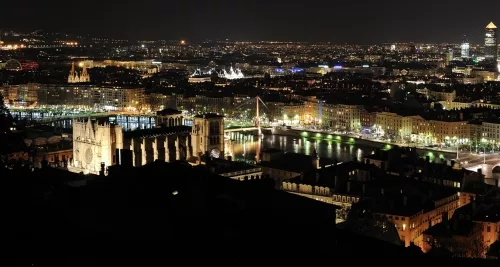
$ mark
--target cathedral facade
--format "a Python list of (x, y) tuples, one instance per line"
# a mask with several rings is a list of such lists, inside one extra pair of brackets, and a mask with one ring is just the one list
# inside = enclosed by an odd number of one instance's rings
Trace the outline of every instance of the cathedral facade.
[(84, 65), (80, 74), (75, 70), (75, 64), (73, 61), (72, 66), (70, 73), (68, 77), (68, 83), (72, 84), (75, 83), (89, 83), (90, 81), (90, 75), (89, 75), (86, 67)]
[(87, 174), (99, 174), (103, 167), (111, 166), (116, 164), (116, 150), (123, 147), (123, 134), (122, 127), (118, 125), (108, 123), (107, 121), (101, 122), (89, 119), (85, 121), (73, 121), (73, 158), (68, 160), (68, 171)]
[(128, 165), (136, 167), (142, 166), (158, 160), (169, 162), (183, 160), (198, 163), (205, 157), (232, 159), (232, 142), (224, 137), (224, 120), (223, 116), (212, 114), (201, 115), (194, 118), (193, 127), (183, 125), (183, 118), (179, 116), (179, 111), (171, 111), (157, 115), (157, 120), (167, 122), (156, 128), (124, 132), (121, 126), (104, 121), (95, 120), (73, 121), (73, 158), (68, 161), (68, 170), (74, 172), (88, 174), (106, 174), (108, 167), (116, 165)]

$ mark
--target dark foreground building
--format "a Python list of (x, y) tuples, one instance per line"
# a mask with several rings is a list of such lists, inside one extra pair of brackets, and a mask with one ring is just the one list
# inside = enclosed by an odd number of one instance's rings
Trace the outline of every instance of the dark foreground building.
[[(401, 266), (402, 262), (415, 264), (436, 263), (436, 258), (423, 254), (413, 247), (405, 248), (335, 229), (335, 206), (322, 203), (275, 190), (273, 182), (264, 180), (241, 182), (219, 177), (204, 170), (179, 163), (168, 164), (156, 162), (136, 169), (117, 167), (106, 177), (95, 176), (82, 183), (81, 176), (51, 169), (33, 173), (19, 171), (1, 174), (5, 182), (4, 193), (10, 198), (7, 218), (11, 218), (7, 233), (12, 233), (15, 241), (10, 245), (16, 258), (17, 266), (161, 266), (222, 265), (226, 266), (287, 265), (305, 265), (322, 264), (341, 265), (382, 264), (386, 266)], [(448, 259), (442, 259), (448, 264), (460, 265)], [(482, 261), (477, 267), (490, 263)]]

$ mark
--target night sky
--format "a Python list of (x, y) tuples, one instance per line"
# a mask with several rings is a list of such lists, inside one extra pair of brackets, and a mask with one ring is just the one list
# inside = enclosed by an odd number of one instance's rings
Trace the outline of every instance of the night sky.
[(500, 26), (500, 0), (456, 0), (452, 1), (432, 0), (407, 1), (403, 0), (319, 0), (315, 1), (279, 0), (143, 0), (136, 1), (116, 0), (32, 0), (14, 1), (2, 1), (0, 19), (0, 28), (22, 30), (44, 29), (50, 31), (57, 31), (132, 39), (184, 39), (192, 41), (207, 39), (308, 41), (330, 41), (336, 43), (367, 44), (389, 41), (440, 42), (460, 42), (461, 37), (465, 32), (469, 35), (472, 43), (482, 42), (483, 29), (491, 20)]

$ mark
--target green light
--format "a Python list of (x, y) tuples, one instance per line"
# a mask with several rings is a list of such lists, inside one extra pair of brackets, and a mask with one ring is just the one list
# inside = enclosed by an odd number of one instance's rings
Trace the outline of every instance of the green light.
[(337, 140), (341, 140), (341, 137), (340, 136), (336, 136), (336, 138)]
[(327, 137), (328, 139), (332, 139), (333, 138), (332, 135), (328, 135)]
[(322, 136), (320, 135), (322, 134), (318, 133), (317, 132), (316, 137), (320, 138)]
[(302, 134), (300, 134), (304, 137), (307, 137), (308, 135), (308, 133), (306, 132), (302, 132)]

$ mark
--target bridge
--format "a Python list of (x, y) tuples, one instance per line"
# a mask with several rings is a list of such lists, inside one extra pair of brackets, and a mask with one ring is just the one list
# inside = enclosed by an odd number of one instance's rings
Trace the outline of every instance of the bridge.
[(459, 163), (461, 167), (471, 171), (475, 171), (476, 172), (480, 170), (485, 176), (485, 178), (492, 178), (492, 172), (493, 168), (500, 165), (500, 155), (497, 153), (483, 153), (482, 155), (474, 153), (462, 153), (455, 161)]
[[(254, 123), (255, 123), (255, 127), (248, 127), (250, 128), (244, 131), (251, 131), (256, 130), (258, 131), (258, 135), (262, 135), (261, 118), (260, 109), (260, 105), (265, 106), (263, 107), (268, 108), (267, 106), (258, 95), (255, 97), (250, 99), (246, 101), (240, 105), (235, 108), (235, 110), (240, 110), (244, 107), (249, 104), (253, 104), (255, 102), (256, 107), (255, 111), (256, 111)], [(242, 129), (238, 129), (240, 130), (234, 130), (234, 132), (238, 131), (242, 131)]]

